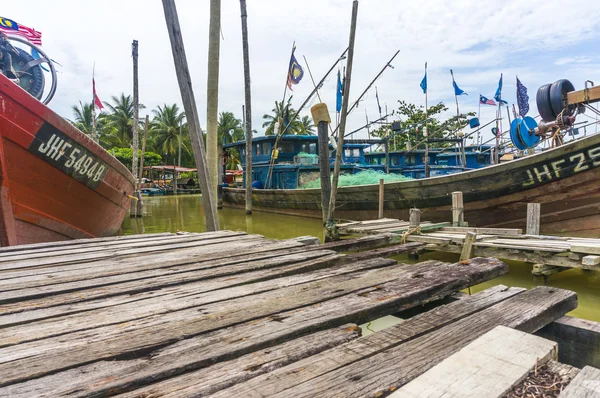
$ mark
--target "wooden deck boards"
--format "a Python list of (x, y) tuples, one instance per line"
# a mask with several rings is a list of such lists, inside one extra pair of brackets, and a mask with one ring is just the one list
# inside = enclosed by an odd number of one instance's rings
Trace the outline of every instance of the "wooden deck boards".
[[(437, 308), (373, 335), (359, 338), (358, 324), (434, 301), (507, 272), (507, 266), (496, 259), (477, 258), (454, 264), (430, 261), (406, 266), (382, 257), (423, 247), (420, 243), (380, 247), (398, 242), (397, 235), (391, 234), (307, 246), (296, 240), (276, 241), (244, 233), (223, 231), (209, 234), (166, 234), (118, 239), (84, 240), (69, 244), (28, 246), (20, 250), (0, 251), (0, 335), (0, 397), (51, 397), (104, 396), (123, 394), (128, 397), (205, 395), (252, 396), (279, 394), (283, 396), (345, 395), (355, 381), (346, 386), (335, 381), (338, 373), (361, 374), (360, 379), (372, 377), (365, 368), (373, 356), (401, 362), (414, 342), (445, 336), (433, 358), (438, 362), (496, 325), (504, 325), (532, 332), (564, 314), (575, 306), (574, 294), (559, 289), (537, 288), (526, 293), (521, 289), (496, 287)], [(375, 390), (399, 383), (391, 374), (372, 381)], [(421, 374), (429, 365), (419, 362), (410, 374)], [(359, 249), (378, 249), (346, 255), (338, 252)], [(423, 342), (415, 347), (426, 350), (434, 349)], [(335, 390), (320, 387), (331, 382)], [(304, 364), (311, 364), (308, 374)]]

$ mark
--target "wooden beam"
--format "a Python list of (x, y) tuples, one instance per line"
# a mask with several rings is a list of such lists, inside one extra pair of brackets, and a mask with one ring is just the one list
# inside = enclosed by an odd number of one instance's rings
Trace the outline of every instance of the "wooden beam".
[(378, 214), (378, 218), (383, 220), (384, 216), (384, 179), (380, 179), (379, 182), (379, 193), (378, 200), (379, 198), (379, 203), (378, 210), (379, 208)]
[(590, 366), (585, 366), (566, 387), (564, 391), (560, 394), (559, 398), (600, 398), (600, 369), (594, 368)]
[(464, 242), (460, 258), (461, 261), (467, 260), (471, 258), (472, 256), (473, 243), (476, 241), (477, 235), (476, 233), (472, 232), (468, 232), (464, 241)]
[(396, 398), (403, 397), (458, 398), (466, 395), (493, 398), (503, 397), (511, 388), (525, 378), (536, 367), (552, 359), (557, 359), (557, 343), (534, 335), (503, 326), (497, 326), (407, 384), (394, 393), (389, 397)]
[(463, 197), (463, 193), (459, 191), (455, 192), (452, 192), (452, 225), (456, 227), (464, 227), (464, 212)]
[(537, 203), (527, 203), (527, 216), (526, 231), (527, 235), (539, 235), (540, 231), (541, 204)]
[(494, 228), (485, 228), (463, 227), (445, 227), (440, 230), (446, 232), (474, 232), (480, 234), (487, 235), (485, 234), (499, 235), (518, 236), (522, 234), (522, 229), (516, 229)]
[(567, 95), (567, 99), (569, 104), (578, 104), (592, 102), (597, 102), (600, 98), (600, 86), (593, 86), (586, 90), (586, 89), (575, 91), (569, 92)]

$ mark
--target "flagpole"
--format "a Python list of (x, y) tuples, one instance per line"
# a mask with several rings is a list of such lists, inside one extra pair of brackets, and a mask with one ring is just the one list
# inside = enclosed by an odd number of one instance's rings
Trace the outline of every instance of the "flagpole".
[[(365, 108), (366, 124), (366, 126), (369, 140), (371, 138), (370, 134), (369, 121), (367, 111)], [(381, 119), (381, 115), (380, 113), (380, 117)], [(352, 133), (351, 136), (352, 138)]]
[[(426, 87), (425, 92), (425, 125), (423, 133), (424, 133), (425, 143), (425, 178), (429, 177), (429, 159), (428, 136), (427, 122), (428, 116), (428, 108), (427, 93), (428, 89)], [(427, 75), (427, 62), (425, 62), (425, 78)]]
[[(457, 123), (458, 123), (460, 115), (459, 108), (458, 97), (456, 93), (456, 88), (454, 87), (455, 83), (453, 72), (454, 71), (450, 70), (452, 78), (453, 83), (453, 87), (455, 94), (455, 98), (457, 110)], [(460, 160), (461, 158), (461, 164), (463, 163), (463, 159), (461, 155)], [(464, 142), (460, 144), (464, 149)], [(456, 133), (456, 137), (458, 132)]]
[(498, 106), (496, 116), (496, 140), (494, 152), (494, 164), (498, 164), (499, 162), (499, 156), (498, 152), (499, 148), (499, 140), (500, 134), (499, 127), (500, 107), (501, 103), (502, 102), (498, 101)]
[[(93, 123), (92, 138), (95, 142), (99, 142), (97, 135), (97, 126), (95, 108), (95, 96), (94, 89), (92, 89), (92, 103), (91, 101), (92, 111)], [(93, 68), (93, 77), (92, 75), (93, 81), (93, 86), (94, 88), (95, 70), (95, 63), (94, 61)]]

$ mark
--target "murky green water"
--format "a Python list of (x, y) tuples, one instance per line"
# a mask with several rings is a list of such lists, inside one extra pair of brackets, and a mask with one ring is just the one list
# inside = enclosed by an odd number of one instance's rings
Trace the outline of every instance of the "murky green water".
[[(530, 264), (511, 261), (506, 261), (510, 269), (508, 274), (470, 289), (473, 293), (498, 284), (530, 288), (541, 285), (547, 285), (578, 292), (579, 306), (571, 315), (600, 322), (600, 272), (575, 269), (562, 272), (551, 276), (545, 280), (541, 277), (532, 277)], [(160, 196), (144, 198), (144, 210), (146, 214), (143, 218), (135, 219), (126, 218), (123, 224), (123, 234), (129, 234), (187, 231), (191, 232), (202, 232), (206, 231), (204, 216), (200, 209), (201, 203), (201, 195), (183, 195), (181, 196)], [(307, 235), (316, 236), (322, 239), (323, 235), (320, 220), (316, 219), (257, 212), (247, 217), (243, 209), (226, 208), (219, 211), (221, 229), (239, 230), (262, 235), (269, 238), (284, 239)], [(453, 262), (458, 261), (458, 255), (445, 253), (430, 253), (421, 257), (419, 261), (431, 259)], [(386, 327), (390, 320), (386, 317), (369, 327), (375, 330)], [(399, 256), (395, 258), (402, 262), (410, 262), (406, 256)]]

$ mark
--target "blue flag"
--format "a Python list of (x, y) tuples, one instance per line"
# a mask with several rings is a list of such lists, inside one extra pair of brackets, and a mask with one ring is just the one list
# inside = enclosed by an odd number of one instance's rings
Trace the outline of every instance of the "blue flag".
[(420, 84), (420, 86), (422, 89), (424, 94), (427, 93), (427, 73), (425, 72), (424, 78), (422, 80)]
[(455, 96), (464, 95), (468, 95), (468, 94), (458, 87), (458, 86), (454, 80), (453, 70), (450, 70), (452, 78), (455, 95)]
[(337, 82), (336, 101), (336, 112), (338, 113), (340, 112), (342, 107), (343, 89), (343, 85), (341, 80), (340, 71), (338, 70)]
[(381, 116), (382, 110), (380, 104), (379, 98), (378, 95), (377, 86), (375, 87), (376, 89), (376, 97), (379, 113)]
[(529, 97), (527, 93), (527, 89), (520, 81), (517, 76), (516, 83), (517, 81), (517, 102), (519, 109), (519, 113), (521, 117), (525, 117), (525, 116), (529, 111)]
[(503, 77), (502, 73), (499, 81), (497, 90), (494, 96), (494, 99), (500, 103), (505, 104), (507, 104), (507, 102), (503, 100), (502, 101), (501, 94), (503, 82)]

